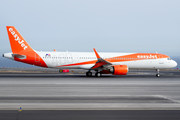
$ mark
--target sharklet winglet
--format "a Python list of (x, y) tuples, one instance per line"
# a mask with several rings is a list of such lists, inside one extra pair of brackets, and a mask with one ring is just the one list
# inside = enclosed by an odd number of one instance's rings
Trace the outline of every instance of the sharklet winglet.
[(95, 49), (94, 47), (93, 49), (94, 51), (96, 56), (98, 59), (101, 58)]

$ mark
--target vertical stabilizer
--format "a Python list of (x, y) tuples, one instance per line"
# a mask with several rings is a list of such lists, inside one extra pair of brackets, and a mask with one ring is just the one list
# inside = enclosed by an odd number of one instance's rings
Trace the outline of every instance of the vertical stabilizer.
[(9, 56), (7, 56), (7, 54), (4, 54), (4, 58), (5, 56), (5, 55), (11, 59), (14, 59), (16, 61), (23, 62), (29, 64), (43, 67), (47, 67), (46, 63), (44, 61), (37, 52), (33, 50), (21, 35), (16, 29), (14, 26), (7, 26), (6, 25), (8, 34), (11, 47), (12, 53), (11, 52)]
[(15, 53), (23, 53), (27, 51), (33, 51), (33, 50), (21, 35), (16, 29), (14, 26), (7, 26), (6, 25), (8, 34), (11, 47), (12, 52)]

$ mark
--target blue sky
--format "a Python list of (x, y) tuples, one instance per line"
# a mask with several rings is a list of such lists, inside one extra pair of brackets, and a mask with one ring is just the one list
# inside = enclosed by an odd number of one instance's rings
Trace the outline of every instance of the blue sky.
[(80, 51), (93, 52), (93, 48), (96, 48), (98, 52), (146, 52), (151, 53), (156, 52), (169, 55), (170, 56), (180, 56), (180, 0), (32, 0), (28, 1), (22, 0), (1, 0), (0, 9), (0, 39), (2, 44), (0, 44), (0, 54), (11, 51), (7, 33), (6, 26), (15, 26), (17, 29), (34, 50), (42, 51), (53, 51), (54, 48), (58, 51)]

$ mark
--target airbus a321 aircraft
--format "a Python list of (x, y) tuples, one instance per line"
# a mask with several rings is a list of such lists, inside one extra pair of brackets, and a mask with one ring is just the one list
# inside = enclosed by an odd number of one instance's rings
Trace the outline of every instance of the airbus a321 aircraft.
[(115, 53), (103, 52), (97, 53), (97, 52), (94, 48), (94, 52), (54, 52), (56, 51), (50, 52), (40, 52), (33, 49), (29, 46), (29, 45), (16, 29), (14, 26), (7, 26), (7, 30), (11, 47), (12, 52), (3, 54), (3, 57), (11, 59), (16, 61), (47, 68), (66, 69), (87, 69), (86, 76), (92, 76), (92, 72), (90, 71), (96, 71), (94, 76), (100, 76), (103, 74), (123, 75), (127, 74), (129, 69), (152, 69), (157, 70), (157, 72), (156, 76), (158, 77), (160, 76), (159, 71), (159, 69), (162, 69), (173, 68), (177, 66), (177, 63), (168, 56), (163, 54), (153, 53)]

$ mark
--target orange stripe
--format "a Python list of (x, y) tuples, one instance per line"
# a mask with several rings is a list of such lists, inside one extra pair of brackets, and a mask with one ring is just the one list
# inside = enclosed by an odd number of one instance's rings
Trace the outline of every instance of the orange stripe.
[[(120, 62), (135, 61), (143, 60), (156, 59), (165, 58), (169, 58), (169, 56), (161, 54), (153, 53), (137, 53), (133, 54), (121, 56), (114, 57), (110, 58), (104, 59), (105, 60), (112, 63), (115, 62)], [(81, 65), (94, 64), (98, 61), (97, 60), (93, 60), (93, 61), (82, 62), (78, 63), (70, 64), (58, 66), (57, 67), (72, 66)]]

